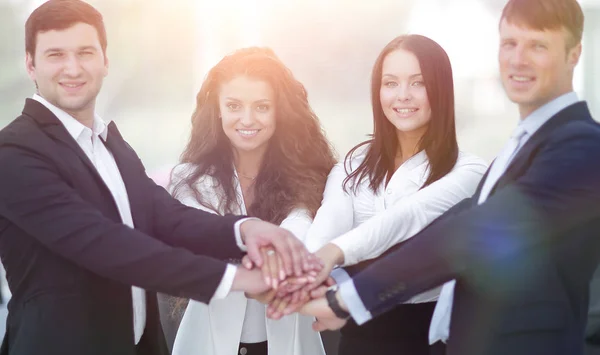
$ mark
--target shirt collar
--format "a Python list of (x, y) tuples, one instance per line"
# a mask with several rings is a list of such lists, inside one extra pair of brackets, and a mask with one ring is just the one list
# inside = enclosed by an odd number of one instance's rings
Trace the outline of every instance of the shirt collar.
[[(39, 102), (52, 112), (59, 120), (74, 139), (77, 140), (84, 130), (89, 128), (61, 109), (52, 104), (38, 94), (34, 94), (32, 98)], [(94, 116), (92, 132), (96, 135), (100, 136), (105, 142), (107, 138), (108, 130), (107, 123), (96, 114)]]
[(420, 166), (428, 161), (428, 158), (426, 153), (425, 150), (422, 150), (404, 162), (401, 166), (409, 171), (414, 169)]
[(526, 131), (529, 136), (533, 135), (538, 129), (555, 115), (567, 107), (579, 101), (577, 94), (574, 92), (569, 92), (558, 97), (540, 107), (522, 120), (519, 124)]

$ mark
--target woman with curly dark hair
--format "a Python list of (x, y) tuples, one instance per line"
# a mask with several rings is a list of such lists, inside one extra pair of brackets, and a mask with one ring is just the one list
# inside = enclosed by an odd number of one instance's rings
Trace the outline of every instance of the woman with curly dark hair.
[[(197, 96), (197, 106), (192, 118), (191, 138), (181, 157), (181, 164), (175, 168), (172, 175), (171, 188), (173, 195), (185, 204), (218, 214), (243, 214), (281, 225), (303, 240), (321, 201), (326, 179), (335, 162), (334, 155), (317, 118), (309, 105), (305, 87), (294, 78), (290, 71), (269, 48), (245, 48), (225, 57), (209, 72)], [(239, 293), (230, 293), (226, 298), (214, 300), (207, 306), (190, 300), (176, 337), (173, 352), (177, 355), (200, 354), (204, 355), (267, 354), (312, 355), (325, 354), (319, 334), (311, 330), (312, 319), (301, 315), (291, 315), (276, 321), (265, 318), (265, 306)], [(275, 276), (265, 281), (274, 284), (283, 280)]]

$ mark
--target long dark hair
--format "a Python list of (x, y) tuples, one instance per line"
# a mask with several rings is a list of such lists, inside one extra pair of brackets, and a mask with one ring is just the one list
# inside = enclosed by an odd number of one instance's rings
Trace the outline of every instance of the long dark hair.
[[(216, 211), (231, 213), (239, 204), (235, 189), (233, 151), (230, 143), (222, 128), (218, 102), (218, 94), (221, 84), (241, 75), (267, 82), (276, 94), (276, 129), (268, 143), (268, 147), (254, 185), (254, 201), (247, 209), (248, 214), (279, 225), (294, 207), (305, 207), (313, 216), (320, 205), (327, 176), (335, 162), (333, 151), (323, 132), (317, 117), (309, 105), (306, 91), (303, 85), (295, 79), (291, 72), (277, 57), (271, 49), (254, 47), (239, 50), (225, 57), (210, 70), (197, 96), (197, 106), (192, 117), (192, 130), (189, 142), (181, 157), (181, 163), (189, 163), (190, 169), (174, 187), (175, 197), (185, 187), (194, 192), (199, 203)], [(218, 206), (211, 206), (194, 186), (200, 177), (206, 175), (215, 178), (224, 194)]]
[[(371, 84), (371, 96), (374, 126), (374, 132), (370, 139), (359, 144), (350, 150), (345, 159), (346, 170), (349, 174), (344, 181), (344, 189), (347, 190), (348, 185), (351, 181), (354, 193), (363, 179), (368, 179), (370, 189), (376, 193), (386, 175), (391, 176), (395, 170), (394, 160), (398, 149), (398, 141), (395, 127), (386, 117), (381, 106), (380, 95), (383, 62), (389, 53), (401, 49), (413, 53), (419, 61), (431, 110), (431, 118), (426, 131), (419, 143), (418, 151), (425, 150), (428, 157), (430, 172), (422, 188), (434, 182), (450, 172), (456, 163), (458, 156), (458, 148), (455, 125), (454, 90), (451, 63), (444, 49), (434, 41), (421, 35), (404, 35), (396, 38), (386, 45), (376, 60), (372, 73)], [(366, 151), (364, 159), (354, 171), (349, 172), (354, 154), (358, 151), (363, 151), (360, 147), (365, 147)]]

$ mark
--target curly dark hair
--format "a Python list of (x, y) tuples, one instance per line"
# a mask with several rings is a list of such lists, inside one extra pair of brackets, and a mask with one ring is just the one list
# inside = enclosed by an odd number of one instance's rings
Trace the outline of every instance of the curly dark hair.
[[(295, 79), (291, 72), (269, 48), (250, 47), (238, 50), (226, 56), (210, 70), (197, 96), (197, 106), (192, 117), (192, 132), (188, 143), (181, 157), (181, 163), (188, 163), (189, 170), (173, 189), (175, 197), (184, 187), (194, 192), (199, 203), (213, 210), (231, 214), (235, 207), (239, 207), (234, 184), (234, 166), (232, 146), (223, 130), (219, 111), (218, 96), (220, 85), (242, 75), (267, 82), (272, 87), (276, 97), (276, 129), (270, 140), (254, 185), (254, 201), (247, 209), (248, 214), (279, 225), (294, 207), (303, 207), (310, 211), (313, 217), (320, 205), (325, 184), (328, 174), (335, 163), (334, 152), (322, 129), (318, 118), (309, 105), (306, 91), (303, 85)], [(214, 177), (223, 192), (224, 197), (219, 206), (211, 206), (194, 187), (199, 178), (206, 175)]]

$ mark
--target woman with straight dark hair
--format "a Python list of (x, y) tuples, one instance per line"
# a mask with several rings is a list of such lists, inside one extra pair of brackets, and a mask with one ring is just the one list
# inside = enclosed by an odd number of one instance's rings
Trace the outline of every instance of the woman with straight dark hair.
[[(239, 50), (225, 57), (210, 70), (197, 96), (197, 106), (192, 118), (192, 130), (189, 142), (182, 155), (181, 164), (174, 169), (172, 180), (172, 194), (185, 204), (217, 214), (242, 214), (260, 218), (290, 230), (298, 239), (303, 240), (321, 201), (326, 179), (335, 162), (331, 147), (322, 130), (318, 119), (309, 105), (305, 88), (270, 49), (253, 47)], [(325, 355), (319, 334), (311, 330), (312, 318), (295, 314), (277, 320), (265, 319), (265, 306), (239, 292), (229, 294), (225, 299), (213, 300), (208, 306), (191, 300), (182, 319), (174, 344), (173, 355), (281, 355)], [(275, 253), (263, 250), (266, 265), (272, 265), (267, 284), (275, 285), (283, 280)]]
[[(480, 159), (459, 151), (456, 136), (453, 82), (451, 65), (446, 53), (436, 42), (419, 34), (396, 37), (385, 47), (377, 59), (373, 68), (371, 89), (374, 127), (372, 138), (356, 146), (348, 153), (344, 162), (336, 165), (328, 177), (322, 205), (318, 211), (307, 237), (306, 246), (325, 262), (325, 267), (312, 287), (325, 280), (335, 265), (363, 267), (366, 260), (377, 258), (392, 246), (410, 238), (455, 204), (473, 194), (486, 168), (486, 164)], [(439, 292), (438, 288), (417, 296), (393, 310), (358, 327), (351, 319), (341, 331), (339, 355), (376, 354), (424, 355), (434, 351), (444, 351), (443, 343), (430, 348), (428, 340), (428, 329)], [(276, 318), (289, 312), (295, 306), (285, 306), (292, 296), (281, 296), (272, 303), (268, 311)], [(340, 280), (343, 275), (342, 269), (333, 271), (334, 278)]]

